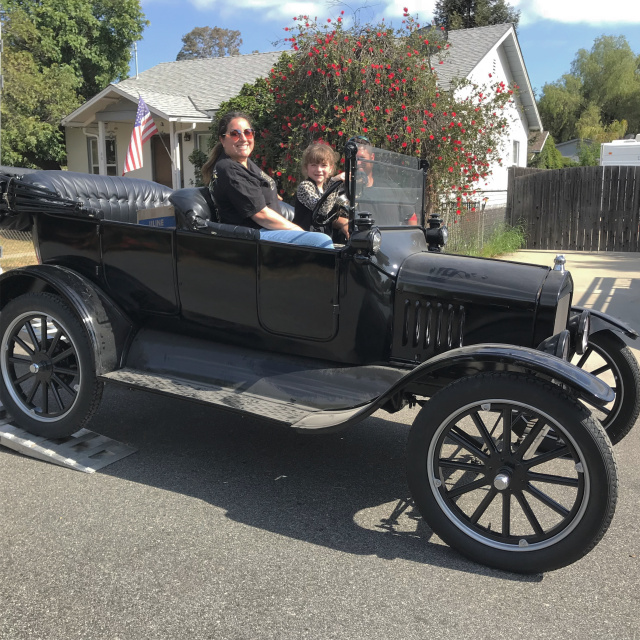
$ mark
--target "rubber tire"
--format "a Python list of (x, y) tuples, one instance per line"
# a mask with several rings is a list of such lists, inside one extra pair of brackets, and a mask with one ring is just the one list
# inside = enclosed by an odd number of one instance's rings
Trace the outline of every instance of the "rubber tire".
[(623, 401), (617, 415), (609, 425), (605, 419), (601, 421), (613, 445), (618, 443), (628, 434), (635, 423), (640, 413), (640, 368), (631, 350), (620, 337), (609, 331), (602, 331), (589, 336), (589, 344), (595, 346), (605, 352), (618, 370), (623, 390)]
[[(407, 462), (408, 483), (415, 503), (427, 524), (444, 542), (472, 560), (494, 568), (519, 573), (539, 573), (564, 567), (583, 557), (600, 541), (609, 526), (615, 511), (618, 490), (617, 469), (612, 447), (602, 427), (590, 415), (584, 406), (552, 384), (524, 374), (508, 373), (486, 373), (456, 381), (435, 394), (419, 412), (411, 429), (408, 441)], [(498, 549), (471, 537), (449, 519), (435, 497), (428, 478), (427, 457), (432, 439), (437, 436), (441, 426), (466, 405), (497, 399), (518, 402), (543, 411), (559, 422), (576, 442), (588, 467), (591, 488), (585, 510), (578, 525), (568, 535), (549, 547), (528, 551)]]
[(6, 332), (18, 316), (28, 312), (42, 313), (55, 319), (65, 328), (67, 336), (75, 349), (80, 366), (79, 393), (71, 409), (57, 420), (45, 421), (35, 419), (19, 404), (14, 399), (8, 389), (2, 368), (0, 366), (0, 399), (15, 424), (35, 435), (51, 438), (67, 437), (81, 429), (89, 420), (99, 405), (102, 395), (103, 383), (97, 379), (93, 351), (87, 334), (77, 317), (60, 297), (47, 293), (31, 293), (20, 296), (11, 301), (4, 307), (0, 316), (0, 336), (2, 353), (0, 357), (4, 357)]

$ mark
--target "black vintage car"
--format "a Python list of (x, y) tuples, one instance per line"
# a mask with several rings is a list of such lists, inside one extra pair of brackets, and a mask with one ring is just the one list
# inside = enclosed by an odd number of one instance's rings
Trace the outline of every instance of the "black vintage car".
[[(636, 421), (639, 409), (639, 366), (619, 335), (638, 336), (619, 320), (572, 307), (573, 280), (559, 260), (554, 268), (444, 254), (447, 232), (435, 215), (423, 220), (425, 169), (416, 159), (377, 150), (375, 187), (364, 188), (353, 143), (345, 147), (346, 179), (333, 211), (315, 210), (318, 225), (340, 213), (350, 216), (350, 240), (334, 249), (318, 249), (260, 241), (255, 230), (217, 223), (215, 205), (206, 189), (171, 190), (147, 181), (51, 171), (1, 178), (0, 225), (32, 229), (39, 264), (0, 275), (0, 399), (17, 424), (30, 432), (55, 438), (70, 435), (88, 422), (99, 404), (105, 381), (207, 403), (311, 434), (351, 426), (380, 409), (393, 413), (408, 404), (421, 406), (408, 437), (408, 480), (414, 501), (427, 523), (444, 541), (479, 563), (519, 572), (539, 572), (562, 567), (584, 556), (603, 536), (613, 516), (617, 497), (616, 467), (611, 441), (619, 441)], [(138, 211), (169, 205), (175, 209), (175, 229), (138, 224)]]

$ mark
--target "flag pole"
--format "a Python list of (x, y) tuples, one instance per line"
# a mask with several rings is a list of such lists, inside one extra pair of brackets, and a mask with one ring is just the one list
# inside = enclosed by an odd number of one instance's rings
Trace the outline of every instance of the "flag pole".
[[(158, 135), (161, 143), (168, 155), (173, 169), (175, 170), (175, 163), (171, 153), (170, 152), (164, 141), (162, 133), (158, 132)], [(141, 94), (139, 92), (139, 98), (141, 98)]]

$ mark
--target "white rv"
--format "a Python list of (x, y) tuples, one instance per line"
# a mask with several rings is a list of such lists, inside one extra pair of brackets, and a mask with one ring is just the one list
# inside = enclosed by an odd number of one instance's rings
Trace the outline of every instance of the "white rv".
[(640, 133), (633, 139), (616, 140), (610, 143), (604, 143), (601, 145), (600, 166), (640, 166)]

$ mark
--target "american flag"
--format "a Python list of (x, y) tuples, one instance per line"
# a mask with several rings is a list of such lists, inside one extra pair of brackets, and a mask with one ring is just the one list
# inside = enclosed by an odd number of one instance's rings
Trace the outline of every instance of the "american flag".
[(143, 97), (139, 97), (138, 107), (134, 126), (124, 166), (123, 175), (128, 172), (141, 168), (143, 165), (142, 148), (145, 142), (153, 135), (159, 132), (152, 118), (148, 107), (142, 98)]

